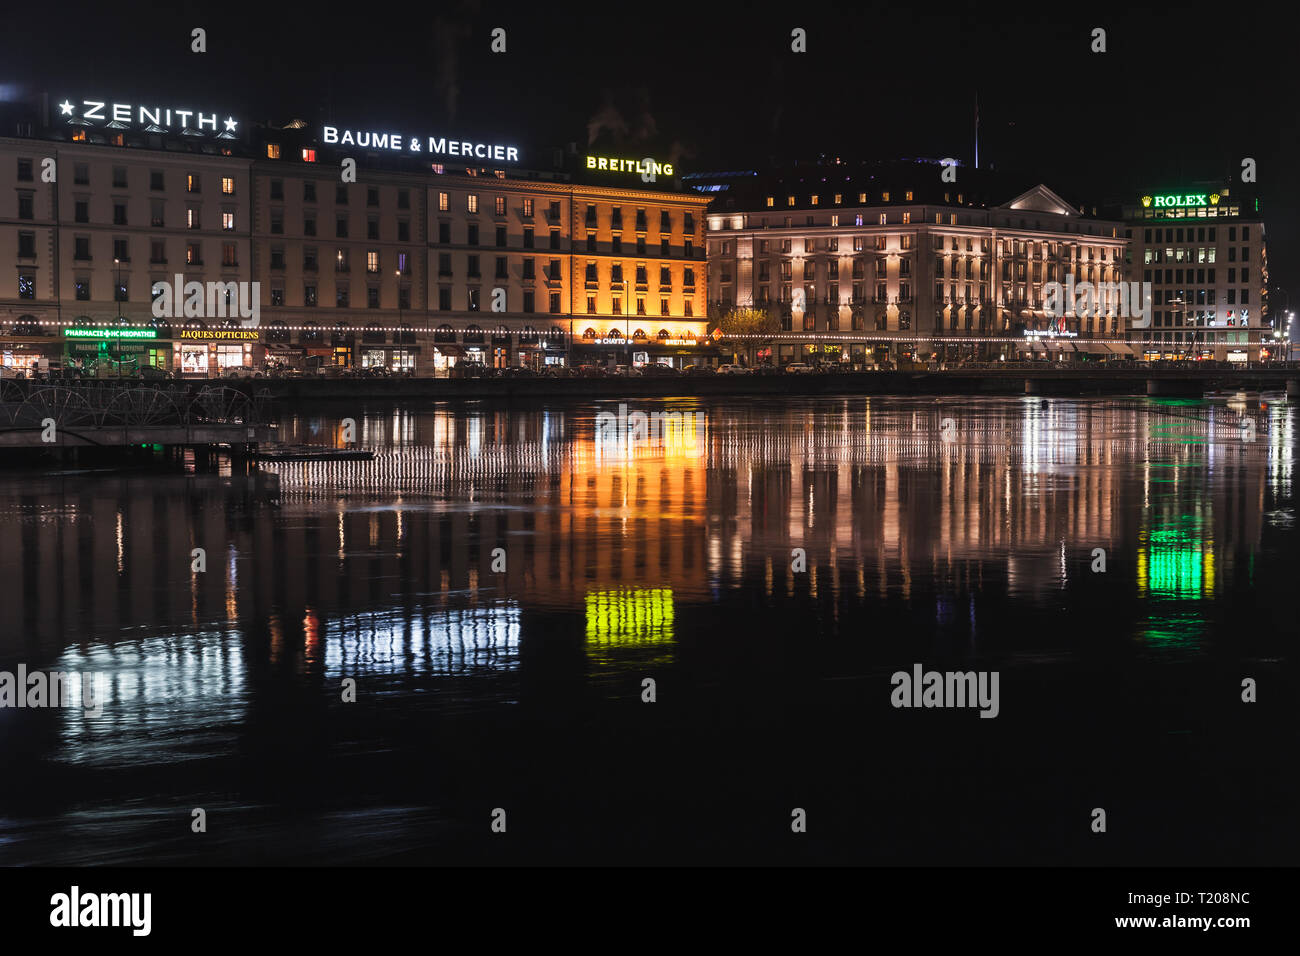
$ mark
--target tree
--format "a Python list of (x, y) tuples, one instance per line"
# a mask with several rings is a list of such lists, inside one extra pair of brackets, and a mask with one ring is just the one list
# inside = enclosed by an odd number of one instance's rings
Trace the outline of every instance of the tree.
[(710, 332), (719, 327), (725, 336), (738, 336), (738, 342), (744, 349), (750, 365), (753, 365), (753, 351), (761, 345), (770, 344), (772, 336), (780, 331), (780, 323), (776, 316), (766, 310), (747, 307), (737, 307), (726, 312), (718, 319), (710, 321)]

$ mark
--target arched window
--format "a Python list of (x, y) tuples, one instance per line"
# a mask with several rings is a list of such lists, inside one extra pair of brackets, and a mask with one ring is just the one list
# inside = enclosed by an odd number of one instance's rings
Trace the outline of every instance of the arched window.
[(267, 339), (267, 343), (277, 343), (279, 344), (288, 343), (290, 338), (288, 329), (286, 323), (281, 320), (274, 320), (268, 324)]
[(434, 341), (437, 343), (454, 343), (456, 340), (456, 333), (449, 325), (443, 324), (438, 327), (434, 333)]
[(607, 337), (608, 339), (619, 340), (621, 341), (623, 337), (622, 332), (616, 328), (608, 330)]
[(645, 331), (639, 328), (633, 333), (633, 339), (636, 341), (645, 341), (647, 338)]
[(414, 331), (409, 323), (401, 323), (397, 335), (397, 343), (405, 345), (415, 344), (416, 339)]
[(582, 336), (584, 340), (595, 341), (597, 337), (596, 329), (592, 328), (589, 328), (584, 331)]
[(363, 334), (363, 344), (384, 344), (386, 337), (385, 333), (380, 326), (378, 322), (371, 322), (366, 325)]
[(657, 334), (657, 339), (661, 341), (666, 341), (671, 337), (669, 332), (665, 329), (661, 329)]
[(539, 339), (539, 335), (536, 329), (531, 326), (525, 326), (520, 334), (520, 344), (536, 344)]
[(304, 325), (301, 337), (302, 343), (317, 343), (321, 342), (322, 336), (321, 330), (316, 322), (308, 321)]
[(334, 347), (351, 347), (355, 342), (355, 336), (349, 324), (345, 322), (339, 322), (334, 328), (332, 339), (332, 343)]
[(482, 328), (476, 325), (470, 325), (464, 330), (463, 341), (467, 344), (482, 344), (484, 341), (484, 332)]
[(510, 331), (505, 325), (499, 325), (493, 333), (492, 340), (492, 345), (509, 345), (511, 336)]

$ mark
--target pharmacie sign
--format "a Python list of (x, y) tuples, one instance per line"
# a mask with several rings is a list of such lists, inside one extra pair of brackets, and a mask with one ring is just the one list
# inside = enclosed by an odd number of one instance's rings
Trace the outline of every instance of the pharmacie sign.
[(158, 337), (154, 329), (110, 328), (78, 328), (74, 327), (63, 329), (64, 337), (70, 339), (154, 339)]
[(457, 157), (507, 162), (519, 162), (518, 147), (455, 139), (447, 136), (412, 136), (388, 131), (354, 130), (324, 125), (322, 132), (322, 142), (326, 144), (405, 153), (411, 155), (427, 155), (437, 158)]
[(235, 139), (239, 123), (231, 116), (222, 117), (220, 113), (171, 105), (143, 105), (106, 100), (65, 98), (57, 107), (59, 118), (72, 125), (120, 129), (134, 129), (151, 133), (175, 133), (192, 136), (214, 136), (227, 139)]

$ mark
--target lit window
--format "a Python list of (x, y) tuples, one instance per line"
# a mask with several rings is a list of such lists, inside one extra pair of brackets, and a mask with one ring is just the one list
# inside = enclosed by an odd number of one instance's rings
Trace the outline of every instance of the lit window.
[(305, 162), (312, 163), (316, 162), (316, 150), (313, 148), (302, 148), (302, 161)]
[(819, 196), (816, 194), (812, 194), (811, 199), (811, 205), (815, 206), (819, 204)]
[(774, 197), (769, 195), (766, 199), (766, 205), (769, 209), (774, 207)]
[(228, 195), (234, 195), (234, 178), (224, 177), (221, 182), (222, 183), (221, 188), (223, 194)]
[(467, 197), (467, 211), (470, 213), (478, 213), (478, 196), (475, 194), (469, 194)]
[(438, 207), (440, 211), (449, 211), (449, 194), (445, 192), (439, 192)]
[(268, 143), (266, 148), (267, 150), (267, 157), (271, 159), (280, 159), (280, 145)]
[(787, 198), (787, 205), (792, 208), (795, 204), (795, 196), (789, 195)]
[(233, 231), (235, 227), (234, 220), (234, 212), (222, 212), (222, 229), (228, 231)]

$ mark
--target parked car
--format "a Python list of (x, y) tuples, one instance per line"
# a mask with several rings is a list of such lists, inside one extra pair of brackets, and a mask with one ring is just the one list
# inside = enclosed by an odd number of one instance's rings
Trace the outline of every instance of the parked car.
[(511, 366), (501, 370), (502, 377), (507, 378), (533, 378), (537, 377), (537, 373), (531, 368), (520, 366)]
[(716, 374), (723, 375), (747, 375), (751, 374), (751, 370), (744, 366), (736, 364), (725, 364), (718, 366)]
[(634, 366), (619, 365), (610, 373), (616, 377), (641, 377), (641, 370)]
[(594, 365), (584, 365), (577, 368), (577, 376), (581, 378), (602, 378), (607, 375), (603, 367)]
[(814, 371), (812, 366), (805, 363), (796, 362), (787, 364), (784, 368), (784, 374), (810, 374)]
[(655, 363), (656, 364), (648, 364), (641, 368), (642, 377), (679, 377), (681, 373), (677, 369), (667, 365)]
[(463, 361), (456, 364), (451, 370), (451, 377), (458, 378), (472, 378), (485, 377), (487, 373), (487, 367), (481, 362)]
[(137, 371), (135, 376), (142, 381), (160, 381), (169, 379), (172, 377), (167, 370), (154, 366), (142, 366)]
[(545, 366), (541, 373), (542, 377), (553, 378), (571, 378), (576, 377), (576, 373), (574, 369), (563, 365), (554, 364)]
[(685, 367), (683, 371), (687, 376), (712, 375), (716, 373), (715, 367), (706, 365), (691, 365)]

